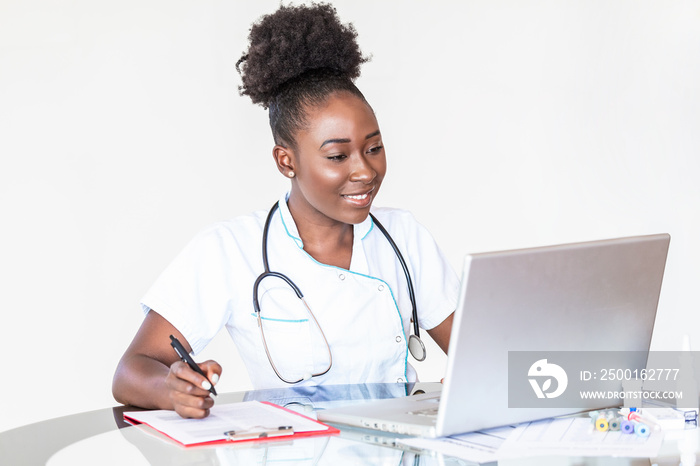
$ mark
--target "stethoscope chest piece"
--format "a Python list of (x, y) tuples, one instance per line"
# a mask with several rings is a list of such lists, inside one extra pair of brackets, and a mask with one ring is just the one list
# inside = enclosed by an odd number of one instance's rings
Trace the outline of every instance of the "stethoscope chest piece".
[(417, 361), (421, 361), (425, 360), (426, 356), (426, 350), (424, 345), (421, 339), (412, 333), (409, 338), (408, 344), (408, 348), (411, 354)]

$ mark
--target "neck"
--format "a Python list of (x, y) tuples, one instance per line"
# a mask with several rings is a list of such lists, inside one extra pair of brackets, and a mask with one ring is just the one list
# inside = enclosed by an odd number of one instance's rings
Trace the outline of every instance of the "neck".
[(316, 260), (321, 263), (342, 268), (349, 269), (352, 255), (353, 235), (353, 225), (336, 221), (325, 216), (316, 211), (310, 212), (297, 204), (290, 195), (288, 206), (297, 228), (300, 237), (304, 245), (304, 250)]

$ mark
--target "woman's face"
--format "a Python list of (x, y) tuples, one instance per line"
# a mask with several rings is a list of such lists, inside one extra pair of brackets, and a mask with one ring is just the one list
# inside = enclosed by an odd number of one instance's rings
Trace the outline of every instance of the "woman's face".
[(338, 222), (346, 224), (356, 224), (366, 220), (371, 205), (378, 192), (386, 171), (386, 159), (378, 124), (371, 108), (361, 99), (349, 93), (333, 94), (322, 106), (310, 108), (307, 113), (308, 126), (296, 133), (297, 148), (292, 157), (295, 174), (289, 199), (290, 208), (313, 222)]

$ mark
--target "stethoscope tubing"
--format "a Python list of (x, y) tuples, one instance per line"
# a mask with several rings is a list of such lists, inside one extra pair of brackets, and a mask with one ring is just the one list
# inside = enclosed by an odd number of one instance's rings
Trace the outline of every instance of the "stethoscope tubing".
[[(264, 272), (258, 276), (254, 283), (253, 290), (253, 304), (261, 333), (263, 345), (268, 359), (274, 371), (279, 378), (286, 383), (293, 384), (314, 376), (322, 375), (328, 372), (332, 365), (332, 354), (327, 339), (316, 318), (306, 302), (300, 288), (288, 277), (282, 273), (270, 271), (268, 258), (267, 243), (270, 223), (275, 212), (278, 208), (278, 201), (271, 208), (268, 214), (264, 225), (262, 239), (262, 255)], [(267, 277), (274, 277), (282, 280), (290, 286), (309, 312), (315, 324), (320, 330), (329, 353), (329, 366), (322, 372), (315, 374), (308, 374), (308, 376), (298, 380), (289, 380), (283, 377), (276, 367), (271, 357), (264, 334), (258, 296), (259, 284)], [(412, 318), (414, 334), (409, 339), (409, 351), (420, 361), (425, 360), (425, 348), (420, 338), (415, 295), (411, 276), (407, 265), (399, 249), (388, 232), (375, 216), (370, 213), (371, 219), (388, 241), (397, 257), (405, 275), (412, 308)], [(410, 342), (415, 339), (420, 347), (423, 355), (419, 358), (414, 354)]]
[(410, 273), (406, 263), (399, 249), (388, 232), (380, 222), (376, 218), (373, 214), (369, 213), (370, 216), (375, 224), (383, 234), (390, 244), (394, 251), (401, 265), (405, 275), (410, 299), (412, 306), (412, 318), (414, 331), (414, 335), (420, 339), (420, 333), (417, 316), (417, 308), (414, 290)]

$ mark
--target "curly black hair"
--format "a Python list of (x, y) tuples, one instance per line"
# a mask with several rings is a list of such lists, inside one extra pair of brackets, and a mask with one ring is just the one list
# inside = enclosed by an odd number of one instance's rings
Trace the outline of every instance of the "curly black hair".
[(236, 67), (241, 76), (243, 85), (239, 87), (240, 94), (249, 96), (253, 102), (269, 110), (270, 123), (275, 144), (295, 146), (294, 134), (306, 124), (306, 111), (309, 107), (321, 104), (333, 93), (345, 91), (364, 99), (362, 94), (353, 82), (360, 74), (360, 66), (369, 59), (363, 56), (356, 41), (357, 34), (352, 24), (343, 25), (337, 15), (335, 8), (328, 4), (312, 4), (308, 6), (281, 6), (274, 14), (265, 15), (250, 28), (248, 51), (236, 62)]

